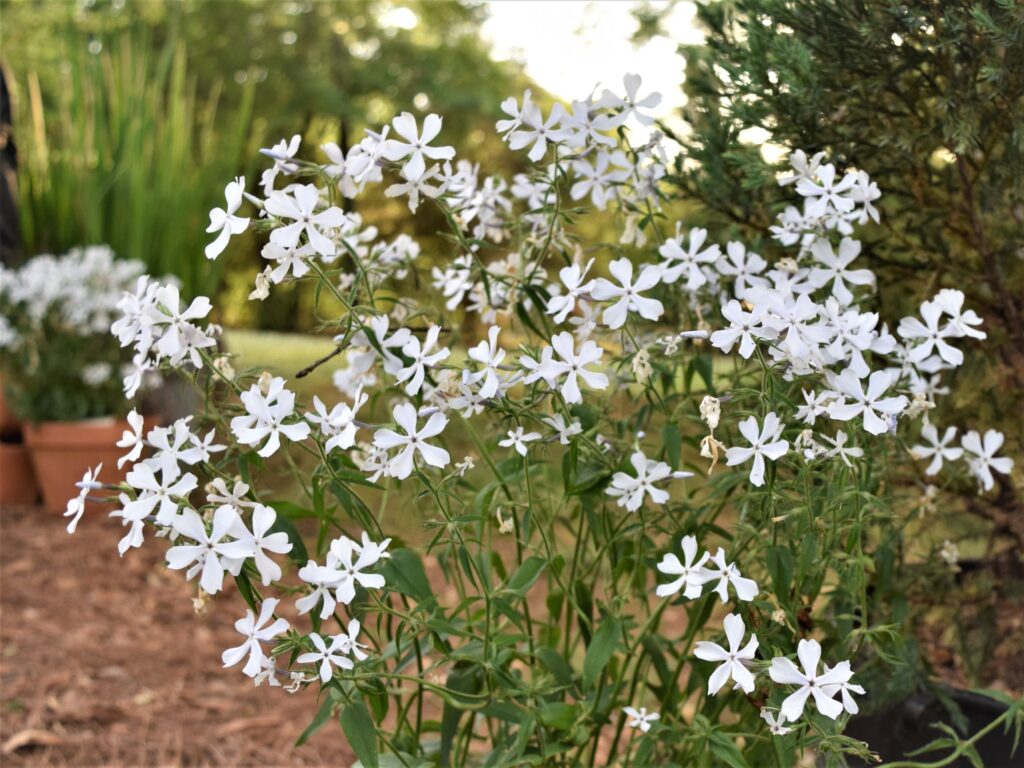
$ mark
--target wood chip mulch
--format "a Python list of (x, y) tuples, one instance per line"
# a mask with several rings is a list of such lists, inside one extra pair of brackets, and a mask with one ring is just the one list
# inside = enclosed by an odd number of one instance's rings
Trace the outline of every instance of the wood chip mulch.
[(62, 518), (35, 507), (0, 507), (0, 766), (39, 766), (350, 766), (354, 760), (337, 723), (326, 723), (302, 748), (292, 746), (317, 710), (316, 687), (291, 695), (278, 688), (256, 687), (236, 669), (222, 669), (220, 651), (241, 641), (232, 624), (245, 613), (244, 602), (233, 588), (209, 603), (206, 615), (195, 615), (191, 599), (195, 587), (161, 565), (166, 544), (153, 541), (119, 559), (116, 544), (122, 533), (116, 521), (88, 514), (73, 537), (66, 533)]

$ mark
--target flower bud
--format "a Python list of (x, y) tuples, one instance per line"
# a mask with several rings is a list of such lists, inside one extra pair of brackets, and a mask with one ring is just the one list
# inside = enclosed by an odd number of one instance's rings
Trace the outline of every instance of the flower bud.
[(649, 379), (652, 373), (652, 367), (650, 363), (650, 353), (645, 349), (640, 349), (634, 356), (632, 362), (632, 371), (637, 382), (642, 383), (646, 383)]
[(258, 386), (259, 390), (264, 397), (266, 397), (269, 391), (270, 385), (273, 377), (269, 371), (263, 371), (258, 380)]
[(721, 405), (719, 399), (707, 394), (700, 403), (699, 409), (701, 417), (708, 425), (712, 433), (719, 423), (721, 412)]
[(258, 300), (263, 301), (269, 296), (270, 280), (269, 276), (272, 270), (269, 266), (261, 273), (256, 276), (254, 289), (248, 296), (249, 300)]

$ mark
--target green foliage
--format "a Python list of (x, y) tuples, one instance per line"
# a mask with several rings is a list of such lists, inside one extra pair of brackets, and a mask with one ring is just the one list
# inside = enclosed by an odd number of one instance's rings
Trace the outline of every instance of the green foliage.
[[(444, 139), (467, 149), (467, 157), (492, 157), (499, 142), (491, 130), (500, 113), (497, 95), (519, 91), (527, 84), (517, 66), (493, 61), (479, 33), (484, 11), (476, 5), (418, 0), (395, 6), (364, 0), (335, 0), (312, 3), (280, 3), (273, 0), (150, 0), (146, 2), (78, 4), (16, 0), (3, 4), (4, 30), (19, 30), (18, 35), (3, 34), (3, 51), (14, 77), (15, 134), (23, 160), (19, 178), (26, 253), (59, 252), (80, 244), (108, 242), (120, 256), (144, 260), (152, 275), (177, 274), (187, 295), (226, 293), (232, 300), (222, 311), (224, 321), (288, 330), (301, 318), (312, 317), (313, 297), (302, 291), (282, 292), (264, 305), (245, 306), (252, 266), (261, 261), (255, 240), (247, 237), (230, 259), (204, 259), (208, 210), (223, 205), (223, 187), (237, 174), (247, 175), (250, 189), (255, 186), (252, 162), (258, 148), (297, 133), (303, 136), (302, 158), (320, 157), (319, 144), (332, 140), (345, 148), (368, 127), (377, 128), (403, 108), (444, 113)], [(403, 203), (376, 195), (361, 198), (358, 211), (386, 237), (402, 232), (424, 236), (437, 230), (439, 220), (412, 221)], [(231, 273), (234, 267), (244, 267), (240, 280)]]
[[(836, 166), (863, 168), (883, 191), (880, 225), (866, 228), (861, 259), (878, 275), (879, 308), (886, 318), (914, 314), (920, 302), (944, 287), (960, 288), (984, 318), (989, 342), (949, 380), (956, 394), (944, 399), (938, 419), (965, 427), (997, 422), (1007, 434), (1007, 452), (1020, 455), (1024, 442), (1024, 260), (1024, 8), (1013, 0), (978, 0), (974, 2), (802, 0), (725, 0), (699, 4), (697, 17), (706, 37), (703, 46), (685, 46), (688, 132), (678, 137), (684, 150), (671, 179), (682, 197), (702, 203), (694, 218), (733, 229), (742, 240), (764, 238), (788, 197), (774, 182), (789, 150), (824, 151)], [(1018, 480), (1003, 478), (996, 504), (978, 503), (972, 485), (961, 486), (963, 505), (989, 522), (996, 534), (1024, 546), (1024, 492)], [(751, 140), (751, 128), (768, 138), (763, 147)], [(646, 34), (656, 27), (657, 14), (648, 14)]]
[(29, 252), (59, 252), (79, 244), (109, 243), (120, 256), (144, 260), (151, 275), (176, 274), (188, 296), (216, 290), (222, 265), (204, 258), (206, 212), (220, 201), (223, 185), (238, 171), (242, 156), (248, 156), (254, 85), (241, 87), (241, 101), (229, 111), (219, 109), (223, 78), (203, 78), (189, 69), (184, 41), (174, 38), (155, 48), (146, 29), (132, 29), (110, 40), (96, 53), (89, 52), (83, 35), (73, 32), (54, 43), (65, 48), (68, 61), (53, 84), (31, 70), (23, 76), (24, 93), (16, 131), (21, 151), (20, 208), (25, 249)]

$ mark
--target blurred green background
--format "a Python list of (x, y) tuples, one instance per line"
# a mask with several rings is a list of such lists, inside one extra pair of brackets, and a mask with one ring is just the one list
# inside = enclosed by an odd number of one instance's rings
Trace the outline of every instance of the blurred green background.
[[(308, 330), (313, 313), (297, 311), (310, 298), (287, 286), (264, 304), (246, 302), (260, 258), (255, 240), (243, 237), (214, 263), (203, 258), (208, 210), (223, 203), (223, 186), (237, 174), (246, 174), (251, 190), (262, 159), (257, 150), (297, 133), (303, 136), (302, 158), (320, 157), (319, 144), (336, 141), (344, 149), (403, 110), (444, 115), (444, 139), (469, 160), (488, 159), (488, 172), (515, 172), (519, 158), (502, 151), (493, 129), (501, 99), (530, 85), (518, 65), (493, 60), (479, 30), (486, 14), (481, 5), (413, 0), (400, 5), (362, 0), (313, 2), (166, 0), (86, 2), (19, 1), (2, 3), (3, 56), (14, 102), (14, 132), (19, 150), (20, 213), (24, 253), (61, 252), (81, 243), (107, 243), (120, 255), (144, 260), (153, 274), (173, 273), (183, 280), (185, 294), (219, 295), (220, 320), (228, 324), (289, 330)], [(350, 205), (386, 239), (401, 231), (415, 236), (428, 252), (439, 223), (426, 209), (414, 221), (403, 203), (373, 190)]]

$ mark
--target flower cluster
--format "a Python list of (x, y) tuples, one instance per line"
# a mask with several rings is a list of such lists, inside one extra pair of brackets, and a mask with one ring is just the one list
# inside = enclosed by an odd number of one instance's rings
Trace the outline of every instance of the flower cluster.
[[(349, 707), (381, 678), (414, 686), (496, 719), (494, 764), (513, 762), (527, 750), (566, 752), (592, 740), (595, 756), (612, 707), (666, 756), (682, 754), (698, 737), (674, 739), (669, 723), (685, 724), (678, 675), (694, 659), (718, 663), (706, 682), (711, 697), (730, 681), (743, 695), (729, 705), (770, 736), (797, 732), (805, 744), (834, 744), (805, 705), (831, 721), (857, 710), (851, 661), (872, 658), (851, 632), (828, 631), (868, 604), (831, 611), (845, 584), (825, 584), (844, 546), (843, 567), (864, 562), (861, 493), (832, 492), (860, 482), (867, 451), (888, 451), (900, 434), (921, 431), (929, 475), (963, 457), (985, 491), (1012, 467), (998, 431), (940, 434), (927, 420), (945, 372), (962, 364), (967, 341), (984, 337), (959, 291), (944, 289), (891, 331), (872, 306), (875, 275), (860, 264), (854, 227), (879, 220), (879, 189), (867, 176), (794, 151), (781, 182), (803, 200), (779, 215), (771, 242), (752, 248), (679, 223), (663, 235), (660, 178), (668, 171), (668, 141), (656, 131), (642, 147), (629, 144), (628, 123), (650, 124), (659, 99), (630, 74), (622, 88), (544, 111), (529, 92), (502, 102), (498, 133), (536, 166), (510, 180), (485, 176), (441, 141), (442, 117), (404, 113), (345, 152), (328, 143), (323, 164), (299, 159), (300, 137), (270, 147), (257, 197), (235, 178), (210, 218), (212, 259), (246, 228), (265, 233), (267, 266), (256, 276), (256, 301), (282, 282), (311, 281), (338, 307), (336, 393), (304, 401), (283, 377), (238, 373), (212, 350), (218, 329), (201, 325), (213, 308), (206, 298), (185, 305), (174, 288), (145, 279), (121, 301), (113, 331), (135, 353), (136, 369), (188, 368), (214, 396), (205, 437), (187, 419), (146, 432), (138, 415), (121, 443), (131, 468), (116, 513), (130, 529), (120, 551), (140, 545), (147, 524), (172, 541), (167, 561), (213, 595), (233, 576), (251, 605), (236, 627), (246, 641), (223, 656), (259, 682), (283, 670), (301, 685), (317, 680)], [(405, 235), (385, 243), (345, 203), (391, 176), (384, 194), (443, 211), (455, 253), (430, 271), (436, 298), (417, 302), (408, 279), (423, 272), (417, 244)], [(419, 554), (385, 536), (396, 502), (429, 514), (430, 552), (456, 601), (434, 594)], [(593, 249), (581, 247), (564, 204), (615, 210), (622, 237)], [(265, 501), (260, 474), (271, 461), (292, 471), (309, 505)], [(305, 634), (274, 616), (282, 598), (256, 596), (253, 580), (287, 594), (313, 627)], [(655, 636), (668, 606), (684, 607), (690, 622), (683, 651)], [(726, 646), (696, 638), (712, 617), (713, 597), (736, 606), (723, 620)], [(291, 518), (309, 518), (319, 525), (315, 554), (306, 551)], [(527, 594), (543, 575), (550, 620), (541, 623)], [(299, 577), (284, 583), (277, 556), (287, 556)], [(491, 540), (492, 532), (513, 537), (510, 553)], [(823, 651), (847, 659), (819, 669)], [(333, 622), (343, 631), (326, 635), (321, 622)], [(682, 539), (682, 558), (665, 548)], [(361, 489), (380, 500), (375, 514)], [(665, 658), (678, 656), (675, 679)], [(717, 545), (700, 554), (697, 539)]]
[(112, 322), (118, 317), (123, 293), (139, 280), (145, 280), (143, 262), (117, 258), (107, 245), (73, 249), (63, 256), (38, 255), (16, 270), (0, 266), (0, 355), (15, 393), (13, 399), (22, 416), (34, 420), (70, 419), (114, 415), (125, 405), (117, 380), (131, 368), (108, 334)]

